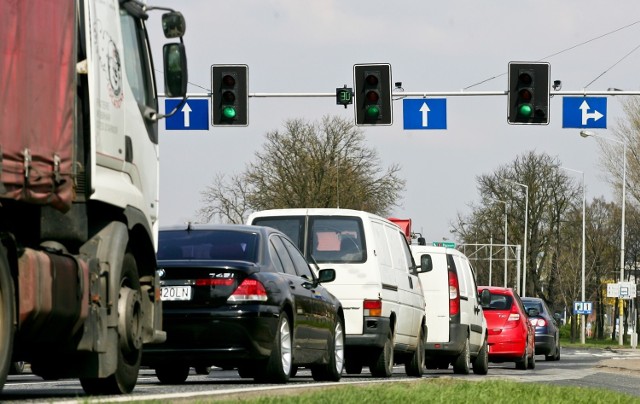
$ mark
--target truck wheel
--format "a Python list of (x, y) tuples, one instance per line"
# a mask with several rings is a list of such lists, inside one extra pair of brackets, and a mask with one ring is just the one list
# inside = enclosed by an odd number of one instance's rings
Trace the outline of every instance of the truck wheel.
[(394, 358), (394, 349), (393, 336), (391, 331), (390, 331), (383, 347), (379, 352), (377, 356), (374, 360), (370, 366), (370, 371), (373, 377), (382, 377), (386, 378), (391, 377), (393, 372)]
[(80, 380), (84, 391), (89, 394), (127, 394), (133, 390), (137, 381), (142, 352), (142, 345), (141, 292), (136, 260), (132, 254), (127, 252), (123, 259), (119, 290), (118, 307), (118, 361), (115, 373), (105, 378), (85, 378)]
[(14, 288), (6, 255), (6, 251), (4, 247), (0, 246), (0, 392), (5, 383), (11, 363), (14, 332), (14, 323), (13, 319), (14, 313)]

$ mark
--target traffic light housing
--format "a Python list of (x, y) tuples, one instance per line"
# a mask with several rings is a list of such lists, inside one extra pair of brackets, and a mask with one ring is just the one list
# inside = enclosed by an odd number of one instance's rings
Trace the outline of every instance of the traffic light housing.
[(354, 69), (355, 105), (355, 111), (356, 125), (391, 125), (393, 121), (392, 108), (391, 64), (355, 64)]
[(212, 65), (211, 69), (212, 79), (212, 126), (248, 126), (248, 65)]
[(549, 124), (550, 87), (550, 64), (546, 62), (510, 62), (508, 69), (508, 124)]

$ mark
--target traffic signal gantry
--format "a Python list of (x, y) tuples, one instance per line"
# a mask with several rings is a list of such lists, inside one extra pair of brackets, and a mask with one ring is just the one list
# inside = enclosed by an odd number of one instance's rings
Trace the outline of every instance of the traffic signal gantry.
[(355, 111), (356, 125), (391, 125), (393, 122), (392, 91), (391, 82), (391, 68), (390, 64), (355, 64), (353, 70), (353, 78), (355, 90)]
[[(263, 98), (272, 97), (282, 98), (287, 97), (335, 97), (336, 104), (344, 106), (354, 105), (355, 124), (359, 126), (381, 126), (393, 124), (393, 101), (391, 64), (353, 64), (353, 89), (345, 85), (334, 92), (318, 93), (248, 93), (248, 66), (243, 64), (211, 65), (212, 92), (203, 94), (188, 94), (188, 98), (211, 98), (211, 126), (248, 126), (248, 98), (253, 97)], [(560, 91), (560, 80), (556, 80), (552, 88), (550, 77), (550, 64), (546, 62), (508, 62), (508, 90), (492, 91), (441, 91), (401, 92), (394, 95), (400, 98), (419, 98), (439, 101), (446, 106), (446, 99), (432, 97), (502, 96), (507, 95), (507, 124), (536, 125), (547, 125), (550, 121), (550, 97), (554, 95), (574, 96), (584, 98), (595, 95), (640, 96), (640, 91), (631, 91), (612, 89), (597, 91), (583, 89), (579, 91)], [(606, 116), (592, 105), (590, 99), (590, 104), (575, 110), (581, 114), (575, 117), (576, 112), (571, 109), (563, 112), (563, 127), (595, 127), (586, 125)], [(441, 127), (437, 123), (446, 119), (446, 108), (440, 108), (439, 115), (428, 109), (422, 110), (418, 129), (446, 129), (446, 125)], [(167, 121), (181, 118), (185, 121), (170, 129), (184, 129), (190, 119), (190, 113), (168, 116)], [(167, 93), (158, 96), (168, 98)], [(408, 111), (404, 110), (405, 118)]]
[(212, 126), (248, 126), (248, 65), (211, 65), (211, 71), (212, 93)]
[(550, 64), (546, 62), (510, 62), (508, 66), (508, 104), (507, 119), (509, 124), (549, 124), (550, 81)]

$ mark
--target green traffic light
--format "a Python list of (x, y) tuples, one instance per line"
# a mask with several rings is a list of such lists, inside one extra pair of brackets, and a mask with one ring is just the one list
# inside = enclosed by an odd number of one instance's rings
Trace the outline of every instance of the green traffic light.
[(366, 110), (366, 114), (368, 119), (376, 119), (379, 117), (380, 113), (380, 108), (376, 105), (369, 105)]
[(234, 107), (230, 106), (227, 106), (222, 109), (222, 114), (225, 119), (229, 119), (230, 120), (235, 118), (236, 116), (236, 110)]
[(531, 105), (529, 104), (523, 104), (518, 107), (518, 114), (521, 116), (525, 118), (530, 118), (533, 114), (533, 109)]

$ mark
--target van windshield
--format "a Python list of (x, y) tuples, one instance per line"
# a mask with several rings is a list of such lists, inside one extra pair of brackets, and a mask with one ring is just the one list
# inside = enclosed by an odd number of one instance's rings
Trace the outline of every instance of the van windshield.
[(335, 216), (310, 216), (308, 221), (309, 229), (305, 233), (305, 218), (288, 216), (286, 217), (269, 217), (255, 218), (251, 224), (272, 227), (286, 234), (305, 254), (307, 259), (313, 258), (318, 263), (361, 263), (366, 261), (366, 242), (362, 222), (359, 217)]

